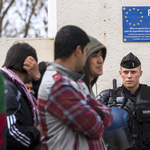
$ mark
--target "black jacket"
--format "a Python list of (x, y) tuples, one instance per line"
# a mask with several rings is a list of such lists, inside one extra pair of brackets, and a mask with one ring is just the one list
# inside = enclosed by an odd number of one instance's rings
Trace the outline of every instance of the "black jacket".
[[(108, 106), (113, 107), (117, 107), (121, 108), (125, 110), (129, 113), (130, 117), (129, 126), (130, 133), (133, 141), (133, 144), (131, 148), (126, 148), (126, 150), (150, 150), (150, 87), (146, 85), (142, 84), (140, 84), (139, 87), (134, 94), (131, 94), (127, 88), (123, 85), (122, 86), (115, 89), (111, 89), (103, 91), (97, 96), (97, 99), (102, 103)], [(126, 138), (124, 137), (123, 137), (124, 139)]]
[(7, 113), (7, 126), (5, 129), (6, 133), (7, 145), (7, 150), (33, 150), (36, 145), (39, 144), (40, 140), (40, 133), (33, 124), (33, 118), (32, 111), (29, 105), (28, 99), (27, 99), (26, 95), (21, 87), (18, 83), (12, 81), (12, 80), (6, 73), (2, 72), (4, 79), (6, 90), (5, 89), (5, 94)]

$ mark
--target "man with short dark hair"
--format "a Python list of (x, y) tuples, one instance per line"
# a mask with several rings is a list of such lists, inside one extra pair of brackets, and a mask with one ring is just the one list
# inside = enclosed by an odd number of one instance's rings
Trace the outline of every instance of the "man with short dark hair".
[[(110, 107), (118, 107), (124, 110), (128, 113), (130, 117), (127, 121), (128, 122), (122, 122), (122, 124), (126, 123), (129, 125), (128, 126), (120, 128), (114, 130), (114, 127), (121, 123), (120, 120), (123, 120), (123, 116), (120, 118), (118, 124), (117, 122), (113, 122), (114, 126), (111, 127), (111, 131), (109, 130), (110, 135), (117, 135), (113, 138), (106, 136), (105, 138), (107, 139), (108, 145), (111, 150), (113, 150), (112, 146), (117, 148), (115, 149), (122, 150), (126, 149), (129, 150), (146, 150), (150, 149), (150, 87), (146, 85), (142, 84), (139, 83), (140, 77), (142, 76), (141, 63), (139, 59), (134, 55), (134, 54), (130, 53), (124, 57), (123, 58), (120, 64), (120, 69), (119, 73), (122, 78), (123, 82), (122, 86), (115, 89), (111, 89), (103, 91), (97, 96), (97, 98), (100, 102), (109, 106)], [(121, 132), (123, 131), (128, 131), (127, 129), (128, 127), (130, 132), (123, 132), (123, 136), (121, 136)], [(115, 133), (116, 130), (119, 133)], [(131, 141), (130, 137), (132, 138), (132, 140)], [(116, 140), (114, 139), (118, 139), (118, 141)], [(132, 135), (130, 136), (129, 133)], [(119, 113), (118, 116), (120, 115)], [(118, 135), (119, 137), (116, 136)], [(111, 145), (112, 147), (109, 146)]]
[(61, 28), (58, 32), (55, 39), (55, 61), (48, 66), (46, 72), (45, 72), (39, 89), (38, 98), (38, 102), (39, 116), (41, 121), (40, 124), (42, 128), (42, 143), (47, 150), (69, 150), (73, 149), (84, 150), (101, 150), (102, 148), (100, 141), (100, 138), (103, 133), (104, 128), (106, 128), (111, 125), (112, 121), (112, 116), (111, 109), (98, 102), (89, 92), (88, 88), (82, 80), (82, 75), (78, 73), (81, 69), (82, 70), (85, 63), (86, 58), (87, 46), (89, 39), (87, 35), (83, 30), (75, 26), (69, 25)]
[(6, 136), (7, 144), (7, 149), (10, 150), (33, 150), (40, 142), (40, 127), (38, 126), (37, 117), (37, 110), (36, 99), (32, 96), (24, 84), (31, 78), (34, 80), (39, 80), (40, 78), (40, 74), (38, 69), (37, 60), (37, 55), (35, 49), (28, 44), (26, 43), (14, 43), (10, 48), (7, 53), (5, 61), (3, 65), (3, 68), (1, 68), (4, 79), (6, 89), (5, 92), (5, 96), (7, 112), (7, 128), (5, 128), (6, 133), (7, 137)]

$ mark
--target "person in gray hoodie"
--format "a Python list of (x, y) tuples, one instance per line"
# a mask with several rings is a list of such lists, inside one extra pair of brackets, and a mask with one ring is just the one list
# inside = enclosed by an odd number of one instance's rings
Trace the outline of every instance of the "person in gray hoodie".
[(107, 50), (105, 46), (95, 38), (91, 36), (89, 36), (90, 42), (88, 44), (88, 49), (86, 55), (86, 62), (83, 68), (84, 77), (83, 80), (86, 84), (87, 85), (90, 92), (94, 97), (94, 94), (92, 88), (93, 86), (96, 82), (99, 76), (102, 75), (103, 71), (103, 64), (106, 56)]

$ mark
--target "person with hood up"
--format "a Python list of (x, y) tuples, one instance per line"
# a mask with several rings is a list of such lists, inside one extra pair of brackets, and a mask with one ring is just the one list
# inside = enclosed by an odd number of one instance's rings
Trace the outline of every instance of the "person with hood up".
[(105, 46), (100, 42), (98, 40), (91, 36), (89, 36), (90, 42), (88, 44), (88, 49), (86, 55), (86, 62), (83, 68), (83, 72), (85, 76), (84, 76), (83, 80), (88, 87), (89, 90), (92, 95), (94, 96), (94, 93), (92, 89), (93, 86), (96, 82), (99, 76), (102, 75), (103, 71), (103, 64), (106, 56), (107, 50)]
[[(97, 82), (98, 77), (103, 74), (103, 64), (106, 57), (107, 50), (105, 46), (95, 38), (91, 36), (89, 36), (90, 42), (88, 44), (88, 49), (86, 55), (86, 60), (85, 64), (83, 68), (84, 77), (83, 80), (87, 86), (89, 90), (89, 91), (95, 98), (95, 95), (92, 89), (93, 85)], [(103, 140), (103, 138), (101, 138), (101, 141), (103, 149), (105, 149), (105, 144)]]

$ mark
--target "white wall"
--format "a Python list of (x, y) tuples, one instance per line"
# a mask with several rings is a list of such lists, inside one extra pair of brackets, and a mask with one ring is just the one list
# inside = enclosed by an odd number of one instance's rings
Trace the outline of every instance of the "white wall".
[[(102, 76), (100, 76), (97, 85), (97, 91), (95, 86), (94, 89), (96, 94), (103, 90), (108, 88), (112, 88), (112, 81), (115, 77), (117, 80), (118, 86), (122, 84), (122, 81), (120, 77), (118, 72), (120, 68), (120, 62), (123, 56), (131, 52), (138, 56), (142, 63), (143, 76), (141, 78), (141, 83), (150, 85), (150, 50), (149, 52), (150, 42), (138, 42), (124, 43), (122, 37), (123, 37), (122, 32), (122, 6), (150, 6), (150, 0), (81, 0), (58, 0), (54, 3), (55, 0), (49, 0), (54, 4), (50, 6), (54, 8), (57, 3), (57, 9), (53, 8), (52, 14), (52, 18), (57, 16), (57, 18), (54, 18), (55, 23), (57, 23), (57, 27), (54, 26), (54, 33), (52, 28), (50, 28), (52, 38), (55, 34), (55, 29), (59, 30), (62, 26), (70, 24), (79, 26), (83, 29), (90, 35), (95, 37), (104, 44), (107, 48), (107, 56), (104, 65), (104, 72)], [(9, 38), (7, 39), (0, 39), (0, 53), (1, 51), (0, 60), (0, 65), (1, 67), (5, 59), (6, 53), (9, 48), (15, 41), (22, 40), (30, 44), (37, 50), (37, 54), (40, 61), (53, 61), (54, 54), (53, 51), (53, 46), (54, 40), (49, 38), (45, 38), (40, 39), (36, 38), (28, 39), (21, 39)]]
[(95, 37), (104, 44), (107, 48), (107, 56), (104, 65), (104, 72), (102, 76), (100, 76), (97, 85), (98, 89), (94, 88), (96, 94), (103, 90), (108, 88), (112, 88), (112, 80), (116, 77), (118, 86), (122, 84), (122, 81), (119, 75), (120, 63), (121, 59), (130, 52), (138, 56), (141, 61), (142, 65), (143, 75), (140, 81), (142, 83), (150, 85), (150, 42), (139, 42), (123, 43), (122, 18), (122, 6), (150, 6), (150, 0), (57, 0), (57, 29), (59, 30), (62, 26), (70, 24), (79, 26), (83, 29), (90, 35)]
[(0, 69), (3, 64), (6, 56), (6, 54), (8, 50), (12, 45), (14, 42), (19, 41), (23, 41), (28, 43), (33, 47), (36, 49), (38, 58), (38, 62), (42, 61), (46, 61), (50, 62), (53, 61), (54, 57), (54, 51), (53, 53), (54, 45), (54, 40), (49, 38), (21, 38), (23, 39), (19, 38), (1, 38), (0, 41)]
[(48, 37), (50, 38), (54, 38), (56, 34), (57, 30), (57, 7), (56, 0), (48, 0)]

